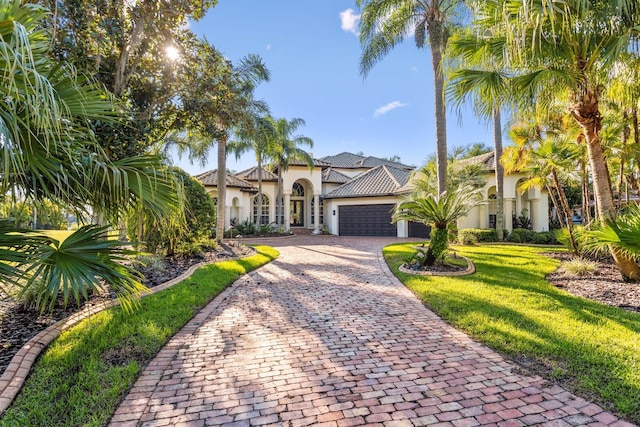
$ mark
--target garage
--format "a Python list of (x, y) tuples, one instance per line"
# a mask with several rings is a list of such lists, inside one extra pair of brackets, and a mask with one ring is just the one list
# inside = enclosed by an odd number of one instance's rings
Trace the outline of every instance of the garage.
[(397, 237), (397, 229), (396, 224), (391, 224), (391, 215), (395, 204), (376, 204), (374, 205), (357, 205), (339, 206), (339, 234), (343, 236), (382, 236)]
[(426, 239), (430, 238), (431, 227), (421, 223), (410, 221), (408, 223), (408, 237), (424, 238)]

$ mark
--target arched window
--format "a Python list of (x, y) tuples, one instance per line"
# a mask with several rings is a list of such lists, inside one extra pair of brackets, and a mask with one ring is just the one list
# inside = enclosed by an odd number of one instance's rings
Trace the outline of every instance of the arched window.
[(300, 183), (296, 182), (293, 184), (291, 197), (304, 197), (304, 188)]
[(262, 194), (262, 205), (259, 209), (258, 202), (258, 197), (256, 196), (253, 200), (253, 219), (254, 223), (265, 224), (269, 224), (269, 200), (268, 195)]

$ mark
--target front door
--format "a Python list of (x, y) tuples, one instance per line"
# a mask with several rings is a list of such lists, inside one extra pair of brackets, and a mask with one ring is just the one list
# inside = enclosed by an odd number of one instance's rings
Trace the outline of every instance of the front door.
[(292, 200), (290, 204), (290, 226), (304, 226), (304, 200)]

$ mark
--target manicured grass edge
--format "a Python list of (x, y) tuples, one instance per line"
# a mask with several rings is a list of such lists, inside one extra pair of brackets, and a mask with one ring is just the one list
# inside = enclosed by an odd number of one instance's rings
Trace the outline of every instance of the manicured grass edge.
[(640, 424), (640, 371), (634, 368), (640, 365), (640, 315), (576, 296), (555, 287), (544, 278), (559, 266), (559, 261), (544, 256), (540, 253), (559, 249), (550, 247), (499, 245), (456, 246), (455, 250), (472, 259), (477, 269), (477, 274), (463, 277), (429, 277), (408, 275), (398, 271), (398, 266), (410, 256), (412, 244), (398, 243), (383, 248), (383, 256), (392, 273), (427, 306), (445, 321), (518, 364), (520, 360), (525, 361), (546, 379), (636, 424)]
[(106, 424), (143, 369), (172, 336), (177, 332), (208, 303), (241, 276), (275, 259), (280, 254), (273, 247), (255, 246), (257, 253), (249, 257), (207, 265), (196, 270), (193, 275), (168, 289), (143, 298), (139, 309), (132, 315), (127, 315), (118, 307), (110, 308), (94, 315), (62, 333), (51, 344), (36, 363), (15, 400), (0, 419), (0, 426), (30, 425), (99, 426)]

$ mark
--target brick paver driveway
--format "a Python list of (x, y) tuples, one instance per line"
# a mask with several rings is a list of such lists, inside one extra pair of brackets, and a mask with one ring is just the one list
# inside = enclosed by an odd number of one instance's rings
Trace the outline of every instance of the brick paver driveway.
[(206, 308), (169, 342), (144, 372), (112, 420), (112, 425), (178, 425), (193, 426), (216, 425), (243, 426), (266, 425), (289, 426), (313, 425), (322, 426), (378, 425), (385, 426), (443, 425), (465, 426), (490, 425), (516, 426), (521, 425), (630, 425), (556, 386), (545, 385), (540, 379), (519, 375), (514, 365), (441, 321), (393, 277), (384, 264), (379, 250), (391, 239), (309, 236), (265, 242), (279, 247), (281, 258), (237, 281)]

